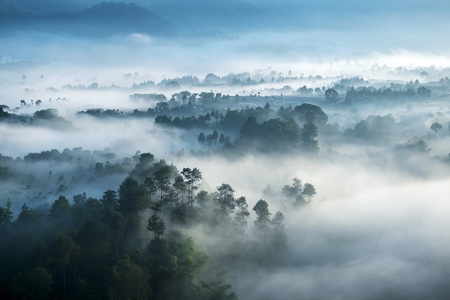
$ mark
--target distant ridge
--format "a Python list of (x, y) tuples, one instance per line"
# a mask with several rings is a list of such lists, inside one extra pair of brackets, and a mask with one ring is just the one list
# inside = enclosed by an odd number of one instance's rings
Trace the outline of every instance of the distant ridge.
[[(240, 29), (247, 27), (259, 28), (265, 25), (272, 20), (273, 16), (272, 12), (258, 5), (257, 1), (235, 0), (151, 0), (152, 9), (161, 15), (172, 20), (179, 28), (186, 27), (192, 30), (205, 30)], [(147, 0), (136, 0), (141, 2)]]
[(59, 13), (46, 16), (41, 16), (30, 14), (21, 14), (9, 15), (2, 20), (3, 25), (0, 31), (29, 30), (57, 33), (66, 33), (83, 36), (106, 36), (138, 32), (156, 35), (169, 35), (175, 33), (175, 29), (172, 23), (162, 18), (158, 15), (144, 8), (132, 3), (128, 4), (124, 3), (104, 2), (78, 13)]

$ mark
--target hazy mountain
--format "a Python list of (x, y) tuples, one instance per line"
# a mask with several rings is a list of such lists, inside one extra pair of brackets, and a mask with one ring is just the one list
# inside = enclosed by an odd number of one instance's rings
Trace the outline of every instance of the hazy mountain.
[(133, 33), (137, 32), (157, 35), (174, 33), (174, 27), (169, 21), (165, 20), (158, 15), (146, 9), (134, 4), (116, 3), (111, 2), (107, 3), (105, 2), (91, 7), (78, 13), (59, 13), (50, 15), (22, 14), (11, 15), (3, 20), (2, 32), (9, 32), (15, 30), (28, 30), (41, 31), (55, 33), (67, 33), (84, 36), (105, 36), (119, 34)]
[[(130, 4), (135, 4), (152, 11), (175, 24), (178, 27), (190, 31), (209, 31), (216, 30), (257, 28), (269, 25), (274, 21), (274, 14), (272, 9), (266, 9), (258, 5), (245, 0), (224, 0), (218, 1), (196, 0), (187, 0), (183, 1), (177, 0), (154, 0), (150, 1), (142, 0), (124, 0), (124, 2), (109, 2), (108, 5), (119, 7), (125, 3)], [(29, 12), (39, 15), (52, 15), (62, 13), (79, 13), (93, 6), (95, 7), (102, 2), (99, 0), (44, 0), (40, 1), (28, 0), (0, 0), (0, 3), (9, 1)], [(132, 8), (128, 7), (127, 10)]]
[(137, 0), (137, 2), (150, 7), (159, 14), (169, 19), (179, 27), (191, 30), (205, 30), (203, 29), (215, 30), (226, 29), (241, 30), (249, 28), (257, 28), (269, 22), (274, 17), (271, 11), (260, 6), (244, 0), (223, 0), (219, 1), (197, 0), (188, 0), (184, 1), (176, 0), (154, 0), (150, 2), (144, 2), (144, 0)]
[(94, 4), (98, 3), (97, 1), (91, 4), (88, 4), (83, 1), (77, 0), (46, 0), (42, 1), (28, 0), (15, 0), (19, 3), (27, 7), (35, 12), (34, 13), (47, 15), (62, 12), (78, 12), (91, 6)]

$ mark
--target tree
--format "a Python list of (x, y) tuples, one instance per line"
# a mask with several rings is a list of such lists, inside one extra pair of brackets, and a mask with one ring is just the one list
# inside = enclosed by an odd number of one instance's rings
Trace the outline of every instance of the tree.
[(149, 201), (151, 205), (152, 199), (152, 195), (156, 192), (158, 188), (157, 184), (153, 178), (151, 177), (146, 177), (144, 180), (144, 186), (148, 189), (149, 195)]
[(77, 243), (80, 247), (81, 257), (85, 265), (91, 265), (107, 257), (109, 251), (110, 241), (110, 234), (107, 227), (103, 224), (98, 222), (93, 221), (89, 221), (84, 224), (83, 229), (78, 232), (76, 239)]
[(53, 244), (53, 253), (52, 257), (57, 267), (62, 267), (63, 275), (63, 294), (65, 300), (66, 298), (66, 276), (65, 267), (70, 261), (71, 256), (76, 249), (76, 245), (72, 238), (66, 235), (61, 235)]
[(155, 111), (158, 115), (166, 114), (165, 113), (169, 110), (169, 106), (168, 102), (159, 102), (156, 104)]
[(194, 168), (192, 169), (188, 168), (184, 168), (181, 172), (181, 174), (184, 178), (185, 182), (188, 186), (188, 205), (192, 206), (194, 198), (194, 192), (198, 187), (194, 184), (197, 182), (202, 180), (202, 174), (198, 168)]
[(181, 232), (181, 226), (186, 223), (186, 215), (187, 217), (186, 210), (186, 204), (180, 203), (176, 203), (175, 207), (172, 209), (171, 214), (171, 220), (175, 220), (177, 223), (178, 221), (179, 229)]
[(0, 207), (0, 230), (5, 228), (8, 227), (11, 223), (13, 216), (12, 209), (11, 211), (11, 206), (12, 202), (8, 199), (7, 203), (6, 204), (6, 208)]
[(173, 182), (173, 187), (178, 190), (181, 194), (181, 200), (184, 204), (184, 194), (188, 189), (187, 183), (185, 183), (183, 176), (180, 175), (176, 177), (174, 183)]
[(250, 214), (248, 210), (248, 205), (245, 197), (240, 197), (235, 201), (237, 209), (236, 213), (235, 214), (235, 220), (237, 227), (238, 230), (242, 233), (244, 233), (246, 229), (247, 225), (247, 221)]
[(53, 203), (50, 210), (49, 218), (54, 222), (61, 225), (62, 228), (69, 227), (71, 226), (70, 209), (70, 204), (68, 199), (64, 196), (59, 196), (59, 198), (53, 202)]
[(271, 219), (271, 224), (272, 228), (270, 236), (270, 244), (271, 248), (275, 250), (277, 252), (287, 251), (287, 237), (285, 231), (284, 219), (285, 219), (283, 214), (279, 211), (274, 215), (274, 216), (272, 220)]
[(331, 88), (325, 91), (325, 100), (329, 102), (334, 104), (335, 103), (339, 102), (339, 95), (337, 91), (335, 89)]
[(207, 220), (211, 220), (212, 217), (214, 219), (215, 214), (213, 213), (214, 211), (214, 206), (215, 204), (213, 199), (213, 195), (211, 192), (211, 194), (204, 190), (202, 190), (196, 194), (196, 203), (198, 204), (197, 211), (199, 215), (199, 219), (208, 222)]
[(204, 144), (206, 140), (205, 134), (202, 132), (201, 132), (198, 137), (198, 142), (202, 144)]
[(283, 186), (282, 191), (282, 192), (286, 197), (293, 198), (297, 198), (300, 196), (301, 196), (303, 188), (302, 189), (302, 184), (301, 180), (295, 177), (294, 179), (293, 177), (293, 182), (292, 186), (287, 185)]
[(161, 235), (163, 235), (166, 228), (164, 220), (161, 219), (157, 213), (158, 212), (153, 212), (151, 216), (148, 220), (147, 230), (152, 231), (154, 235), (154, 238), (160, 238)]
[(124, 237), (124, 233), (126, 225), (127, 224), (126, 219), (121, 213), (108, 210), (106, 210), (102, 220), (108, 227), (113, 240), (114, 250), (115, 253), (117, 254), (119, 250), (119, 240)]
[(214, 130), (212, 135), (212, 139), (214, 142), (215, 143), (216, 143), (219, 136), (218, 132), (216, 131), (218, 130)]
[(240, 131), (241, 137), (241, 138), (248, 139), (254, 139), (259, 137), (260, 132), (260, 128), (255, 117), (251, 116), (245, 121)]
[[(35, 226), (38, 225), (42, 221), (42, 214), (37, 211), (33, 209), (31, 209), (24, 203), (19, 214), (17, 218), (17, 222), (18, 224)], [(1, 211), (0, 214), (1, 216)]]
[(131, 261), (131, 259), (127, 256), (119, 261), (117, 265), (112, 268), (112, 278), (111, 289), (109, 292), (111, 299), (126, 299), (144, 300), (149, 299), (152, 293), (148, 283), (148, 277), (144, 269), (137, 264)]
[(303, 126), (302, 137), (302, 147), (305, 151), (313, 153), (314, 152), (318, 152), (319, 149), (318, 144), (317, 138), (318, 134), (318, 129), (316, 125), (312, 122), (308, 122)]
[(296, 106), (292, 112), (292, 116), (293, 116), (297, 118), (302, 122), (308, 122), (308, 119), (311, 119), (311, 115), (313, 116), (314, 120), (317, 124), (323, 124), (327, 123), (328, 119), (328, 117), (324, 111), (318, 106), (313, 104), (303, 103), (302, 105), (298, 106)]
[(35, 267), (35, 268), (19, 273), (14, 279), (14, 291), (16, 295), (17, 299), (49, 299), (53, 298), (50, 295), (53, 288), (53, 283), (54, 283), (52, 275), (45, 267)]
[(292, 186), (286, 185), (282, 188), (282, 192), (287, 198), (291, 198), (295, 201), (293, 201), (293, 206), (296, 207), (305, 203), (305, 201), (303, 195), (303, 188), (301, 180), (297, 178), (293, 178), (293, 182)]
[(425, 87), (419, 87), (417, 91), (417, 96), (420, 98), (427, 98), (431, 97), (431, 90)]
[(139, 157), (139, 161), (131, 172), (130, 174), (135, 178), (137, 178), (141, 180), (147, 177), (153, 165), (154, 161), (154, 155), (150, 153), (141, 153)]
[(218, 205), (218, 212), (222, 219), (223, 220), (228, 219), (229, 215), (233, 212), (235, 208), (234, 189), (228, 184), (223, 183), (222, 185), (216, 188), (216, 192), (214, 194), (214, 202), (215, 200), (217, 207)]
[(385, 116), (376, 116), (372, 115), (367, 117), (366, 120), (362, 120), (354, 126), (354, 131), (349, 132), (356, 137), (369, 141), (379, 143), (383, 143), (389, 141), (393, 137), (393, 133), (395, 129), (395, 120), (393, 116), (389, 114)]
[(254, 225), (255, 225), (258, 231), (260, 231), (261, 235), (262, 244), (264, 245), (265, 244), (267, 232), (270, 224), (270, 215), (271, 215), (268, 208), (268, 203), (264, 200), (260, 199), (255, 205), (253, 208), (257, 216), (255, 222), (254, 220)]
[(73, 196), (73, 200), (75, 204), (81, 204), (85, 201), (86, 201), (87, 197), (86, 199), (86, 194), (84, 191), (82, 194), (78, 194)]
[(100, 200), (104, 208), (108, 209), (112, 211), (116, 211), (118, 208), (118, 201), (117, 192), (113, 190), (109, 189), (108, 190), (104, 192), (102, 197), (101, 200)]
[(149, 207), (148, 191), (135, 180), (129, 176), (121, 183), (118, 191), (119, 197), (118, 203), (120, 211), (126, 215), (130, 215), (132, 214), (137, 215), (138, 212), (145, 209)]
[(221, 132), (219, 139), (219, 143), (221, 144), (225, 144), (226, 140), (226, 138), (224, 134), (222, 133)]
[(312, 197), (316, 194), (316, 192), (315, 188), (312, 184), (306, 183), (305, 183), (303, 191), (303, 195), (307, 196), (308, 200), (308, 202), (310, 202)]
[(236, 300), (238, 299), (234, 292), (228, 291), (232, 288), (230, 284), (224, 284), (220, 282), (215, 282), (207, 283), (204, 281), (200, 281), (199, 284), (200, 291), (203, 296), (199, 299), (230, 300)]
[(159, 189), (160, 193), (160, 198), (161, 200), (163, 196), (163, 192), (167, 190), (170, 184), (171, 170), (171, 166), (170, 166), (166, 164), (162, 164), (154, 173), (154, 179), (157, 189)]
[(436, 122), (432, 124), (430, 128), (436, 133), (438, 133), (443, 127), (440, 123)]

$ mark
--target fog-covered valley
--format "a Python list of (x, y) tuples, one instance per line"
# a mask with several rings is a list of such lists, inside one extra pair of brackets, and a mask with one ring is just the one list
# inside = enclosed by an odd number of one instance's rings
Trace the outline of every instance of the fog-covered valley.
[[(438, 1), (430, 3), (400, 1), (384, 11), (369, 0), (365, 6), (354, 1), (280, 2), (230, 1), (213, 4), (198, 0), (138, 2), (134, 5), (77, 1), (35, 3), (20, 0), (0, 2), (0, 142), (0, 299), (449, 299), (448, 225), (450, 181), (450, 59), (446, 42), (429, 18), (449, 22), (441, 14), (449, 4)], [(113, 18), (121, 19), (107, 27)]]

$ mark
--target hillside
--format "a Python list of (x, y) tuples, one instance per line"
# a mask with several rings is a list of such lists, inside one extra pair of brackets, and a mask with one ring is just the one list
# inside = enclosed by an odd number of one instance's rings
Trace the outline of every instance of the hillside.
[(39, 31), (60, 34), (70, 34), (78, 36), (93, 36), (97, 37), (138, 32), (155, 35), (164, 35), (173, 34), (175, 30), (173, 25), (156, 14), (142, 7), (132, 4), (105, 2), (91, 7), (78, 13), (58, 13), (47, 16), (31, 14), (10, 14), (1, 20), (2, 25), (0, 30), (4, 33), (8, 33), (12, 31), (26, 31), (32, 28), (35, 31)]

